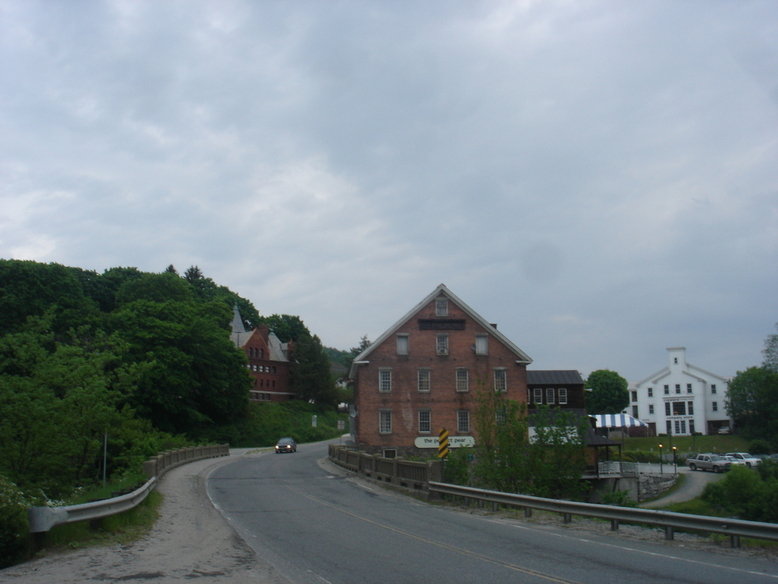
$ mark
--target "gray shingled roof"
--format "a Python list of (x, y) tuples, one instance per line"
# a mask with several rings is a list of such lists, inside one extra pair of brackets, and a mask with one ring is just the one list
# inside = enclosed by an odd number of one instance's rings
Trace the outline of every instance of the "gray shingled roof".
[(584, 381), (580, 373), (576, 370), (527, 370), (527, 381), (528, 385), (560, 385), (583, 384)]

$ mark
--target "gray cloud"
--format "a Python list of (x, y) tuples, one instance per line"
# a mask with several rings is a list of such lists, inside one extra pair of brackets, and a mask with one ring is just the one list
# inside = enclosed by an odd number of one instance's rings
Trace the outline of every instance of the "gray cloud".
[(5, 2), (0, 9), (0, 205), (0, 256), (52, 261), (99, 270), (126, 264), (154, 271), (197, 264), (206, 274), (252, 300), (261, 312), (298, 314), (325, 344), (347, 349), (365, 333), (373, 339), (442, 281), (530, 354), (539, 368), (613, 369), (637, 379), (663, 363), (666, 346), (686, 345), (692, 362), (726, 376), (759, 362), (763, 338), (774, 330), (778, 281), (777, 124), (778, 8), (771, 2), (618, 3), (490, 2), (371, 3), (127, 2), (90, 3)]

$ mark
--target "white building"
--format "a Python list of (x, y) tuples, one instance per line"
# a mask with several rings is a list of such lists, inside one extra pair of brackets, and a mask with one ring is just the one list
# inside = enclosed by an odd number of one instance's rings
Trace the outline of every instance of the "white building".
[(623, 411), (647, 423), (655, 434), (690, 435), (695, 433), (716, 434), (721, 427), (732, 427), (726, 409), (728, 384), (727, 379), (699, 368), (686, 362), (685, 347), (668, 347), (668, 365), (659, 371), (639, 382), (630, 384), (630, 406)]

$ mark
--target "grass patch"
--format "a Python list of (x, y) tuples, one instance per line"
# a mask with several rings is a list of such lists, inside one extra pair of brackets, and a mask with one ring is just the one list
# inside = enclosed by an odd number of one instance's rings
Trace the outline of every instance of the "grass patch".
[(676, 446), (680, 462), (681, 455), (685, 458), (687, 453), (711, 452), (722, 453), (744, 451), (748, 450), (749, 441), (737, 435), (701, 435), (697, 436), (680, 436), (630, 437), (623, 440), (624, 450), (650, 452), (658, 454), (660, 449), (657, 445), (662, 444), (665, 456), (672, 453), (672, 446)]
[(129, 543), (135, 541), (150, 531), (159, 516), (159, 509), (163, 498), (161, 494), (153, 490), (144, 501), (134, 508), (119, 514), (92, 521), (86, 521), (56, 526), (42, 536), (38, 543), (42, 552), (66, 549), (78, 549), (87, 547)]
[(139, 472), (137, 473), (129, 474), (118, 480), (115, 480), (105, 485), (96, 485), (88, 489), (79, 489), (70, 496), (65, 504), (70, 505), (80, 504), (115, 497), (132, 491), (142, 486), (149, 479)]

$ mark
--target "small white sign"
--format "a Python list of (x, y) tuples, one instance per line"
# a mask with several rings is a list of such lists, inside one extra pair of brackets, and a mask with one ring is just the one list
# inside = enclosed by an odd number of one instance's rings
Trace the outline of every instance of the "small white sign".
[[(468, 447), (472, 447), (476, 444), (473, 436), (449, 436), (448, 440), (449, 442), (449, 448)], [(420, 436), (415, 439), (414, 443), (417, 448), (438, 448), (439, 442), (439, 438), (436, 436)]]

